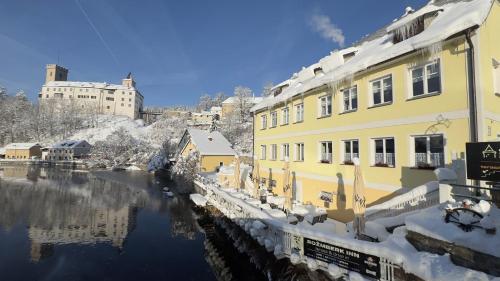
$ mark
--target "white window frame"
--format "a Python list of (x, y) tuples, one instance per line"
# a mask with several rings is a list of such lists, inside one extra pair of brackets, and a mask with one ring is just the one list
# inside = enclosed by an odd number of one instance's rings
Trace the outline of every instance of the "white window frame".
[(261, 145), (261, 149), (260, 160), (266, 160), (267, 148), (267, 146), (265, 145)]
[[(371, 141), (372, 155), (371, 160), (371, 164), (372, 166), (376, 166), (380, 164), (385, 164), (389, 167), (395, 167), (396, 165), (396, 141), (394, 137), (376, 137), (378, 138), (373, 138)], [(388, 155), (386, 146), (387, 140), (393, 140), (394, 145), (393, 162), (392, 164), (388, 163), (387, 158)], [(376, 141), (382, 141), (383, 147), (382, 158), (382, 162), (378, 162), (377, 160)]]
[(294, 106), (295, 112), (295, 123), (303, 122), (304, 120), (304, 102), (297, 104)]
[(275, 128), (277, 126), (278, 122), (278, 116), (277, 111), (274, 111), (270, 113), (271, 123), (270, 129), (271, 128)]
[[(348, 164), (345, 162), (350, 161), (348, 162), (353, 162), (353, 159), (357, 156), (355, 155), (354, 154), (354, 147), (353, 143), (356, 142), (357, 142), (358, 146), (358, 153), (357, 157), (360, 158), (360, 144), (359, 139), (345, 139), (347, 140), (342, 140), (342, 149), (341, 153), (342, 157), (342, 161), (344, 164)], [(350, 158), (349, 160), (345, 158), (346, 154), (346, 143), (349, 142), (350, 144), (350, 153), (349, 151)]]
[(304, 143), (295, 143), (295, 161), (299, 162), (303, 162), (305, 159), (305, 155), (304, 157), (305, 152), (305, 148)]
[(271, 155), (270, 160), (274, 160), (273, 161), (277, 160), (277, 144), (271, 144)]
[[(442, 64), (440, 59), (435, 59), (437, 60), (430, 61), (411, 68), (409, 70), (409, 99), (416, 98), (442, 94), (443, 88)], [(439, 86), (440, 90), (433, 92), (428, 92), (428, 80), (429, 78), (428, 74), (427, 67), (436, 63), (438, 64), (439, 76)], [(413, 71), (418, 69), (422, 69), (423, 72), (422, 75), (424, 91), (422, 95), (414, 95), (413, 88)]]
[[(318, 158), (319, 163), (329, 164), (333, 163), (333, 142), (331, 141), (320, 141), (319, 144), (319, 160)], [(329, 146), (331, 150), (329, 153), (327, 151), (324, 153), (323, 147), (324, 148), (325, 146), (328, 150), (328, 144), (330, 144), (330, 146)], [(323, 155), (325, 154), (326, 153), (326, 155)]]
[(415, 135), (411, 136), (411, 150), (410, 148), (411, 155), (410, 160), (411, 158), (411, 165), (414, 167), (418, 167), (416, 152), (415, 150), (416, 138), (426, 138), (426, 163), (432, 166), (431, 154), (430, 149), (430, 138), (433, 137), (437, 137), (441, 136), (443, 141), (442, 154), (442, 162), (440, 166), (434, 166), (438, 168), (440, 167), (444, 167), (446, 163), (446, 138), (444, 134), (440, 133), (435, 134), (419, 135)]
[(282, 111), (281, 121), (281, 125), (285, 125), (289, 124), (289, 109), (288, 107), (284, 107), (281, 111)]
[(267, 128), (267, 115), (261, 115), (261, 130), (263, 130)]
[(281, 160), (284, 161), (289, 160), (290, 158), (290, 148), (288, 143), (283, 143), (285, 144), (281, 144)]
[[(357, 110), (359, 106), (359, 97), (358, 92), (357, 85), (341, 90), (341, 97), (340, 101), (341, 105), (341, 112), (350, 112), (357, 111)], [(344, 104), (345, 98), (345, 93), (348, 92), (348, 96), (349, 104), (347, 110), (345, 107), (345, 102)], [(355, 96), (357, 101), (356, 108), (353, 107), (353, 103), (354, 97)], [(356, 95), (354, 95), (354, 89), (356, 94)]]
[(332, 95), (325, 95), (318, 98), (318, 116), (319, 118), (323, 117), (327, 117), (332, 115), (333, 110), (332, 105)]
[[(370, 105), (373, 106), (378, 106), (382, 105), (391, 104), (394, 100), (394, 91), (393, 78), (392, 74), (390, 74), (370, 81)], [(384, 92), (386, 88), (384, 84), (384, 81), (388, 79), (392, 80), (391, 81), (391, 100), (386, 102)], [(379, 103), (375, 103), (374, 83), (375, 84), (375, 83), (379, 82), (380, 84), (380, 98), (381, 102)]]

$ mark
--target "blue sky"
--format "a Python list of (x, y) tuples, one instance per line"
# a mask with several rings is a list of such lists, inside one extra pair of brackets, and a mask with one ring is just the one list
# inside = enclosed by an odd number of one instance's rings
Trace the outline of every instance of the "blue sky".
[(333, 50), (348, 46), (362, 37), (402, 15), (406, 6), (417, 8), (425, 4), (427, 0), (357, 0), (343, 1), (249, 0), (245, 1), (231, 0), (180, 0), (176, 1), (154, 0), (141, 1), (133, 0), (18, 0), (12, 1), (0, 0), (0, 84), (12, 92), (23, 89), (33, 101), (44, 81), (46, 63), (58, 63), (70, 69), (69, 79), (75, 81), (104, 81), (117, 84), (129, 72), (133, 73), (139, 89), (144, 96), (146, 105), (196, 104), (199, 96), (205, 93), (212, 94), (221, 91), (231, 96), (235, 86), (242, 85), (249, 87), (259, 96), (266, 82), (279, 83), (304, 66), (310, 65)]

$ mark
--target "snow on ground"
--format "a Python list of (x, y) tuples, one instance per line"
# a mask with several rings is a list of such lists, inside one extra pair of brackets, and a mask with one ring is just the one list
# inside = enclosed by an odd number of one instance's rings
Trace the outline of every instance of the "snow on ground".
[[(487, 234), (485, 230), (476, 228), (469, 232), (465, 232), (453, 223), (444, 223), (445, 207), (454, 207), (461, 206), (461, 204), (438, 205), (421, 211), (413, 215), (407, 216), (405, 220), (407, 229), (436, 239), (453, 243), (459, 245), (481, 252), (500, 257), (500, 210), (493, 205), (485, 201), (484, 200), (470, 208), (480, 213), (485, 217), (479, 223), (480, 226), (491, 228), (496, 227), (497, 231), (495, 235)], [(463, 221), (465, 216), (461, 215), (461, 221)]]
[(98, 119), (98, 126), (95, 128), (91, 128), (83, 129), (72, 135), (69, 139), (82, 140), (87, 140), (90, 144), (94, 144), (98, 141), (103, 141), (110, 135), (115, 131), (121, 127), (125, 129), (130, 135), (136, 139), (141, 140), (147, 140), (147, 137), (150, 131), (150, 126), (145, 126), (143, 120), (132, 120), (131, 118), (124, 116), (100, 115)]

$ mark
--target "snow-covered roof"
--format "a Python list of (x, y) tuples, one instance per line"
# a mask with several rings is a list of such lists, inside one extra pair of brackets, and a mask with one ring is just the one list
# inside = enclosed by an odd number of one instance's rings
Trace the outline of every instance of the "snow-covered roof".
[[(416, 12), (406, 14), (383, 30), (379, 30), (373, 36), (369, 36), (360, 41), (356, 46), (343, 50), (333, 52), (328, 56), (320, 60), (319, 64), (322, 68), (324, 74), (313, 76), (311, 72), (307, 75), (294, 74), (288, 81), (289, 87), (285, 88), (282, 93), (276, 96), (271, 95), (252, 108), (253, 112), (284, 102), (293, 97), (324, 85), (329, 85), (334, 88), (344, 81), (352, 77), (355, 73), (413, 51), (426, 48), (430, 50), (439, 48), (441, 43), (448, 38), (469, 28), (481, 25), (485, 20), (492, 6), (493, 0), (433, 0)], [(417, 17), (434, 12), (438, 14), (421, 33), (397, 43), (393, 43), (393, 31), (402, 28), (406, 25), (413, 23)], [(352, 52), (356, 55), (345, 61), (342, 56)], [(301, 70), (310, 72), (311, 66)]]
[(78, 146), (79, 145), (83, 143), (88, 143), (84, 140), (65, 140), (58, 143), (52, 145), (51, 148), (73, 148)]
[[(248, 101), (255, 104), (260, 103), (263, 99), (263, 97), (247, 97)], [(232, 104), (237, 102), (237, 97), (233, 97), (235, 96), (228, 98), (221, 103), (226, 104)]]
[(104, 82), (88, 82), (68, 81), (49, 81), (43, 86), (48, 87), (72, 87), (89, 88), (93, 88), (111, 90), (135, 90), (135, 88), (131, 87), (130, 88), (122, 85), (116, 84), (111, 84)]
[(12, 143), (5, 146), (6, 151), (8, 149), (29, 149), (35, 146), (41, 146), (37, 143)]
[(236, 155), (236, 152), (232, 148), (230, 143), (220, 132), (216, 131), (211, 132), (192, 128), (189, 128), (187, 131), (191, 138), (192, 143), (194, 144), (201, 155)]

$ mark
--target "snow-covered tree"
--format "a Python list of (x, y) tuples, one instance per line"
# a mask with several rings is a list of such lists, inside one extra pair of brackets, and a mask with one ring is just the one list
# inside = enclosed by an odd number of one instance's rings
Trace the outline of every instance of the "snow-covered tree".
[(274, 86), (275, 85), (271, 82), (269, 82), (265, 84), (263, 88), (262, 95), (263, 97), (267, 97), (267, 96), (271, 95), (272, 91), (271, 91)]
[(234, 111), (238, 114), (239, 120), (242, 123), (246, 122), (249, 120), (250, 114), (250, 110), (253, 105), (252, 101), (251, 103), (251, 98), (253, 97), (253, 93), (251, 89), (247, 87), (240, 86), (236, 86), (234, 91), (234, 95), (236, 99), (236, 101)]
[(177, 177), (183, 179), (187, 182), (193, 182), (198, 172), (200, 171), (199, 160), (200, 159), (198, 151), (193, 151), (185, 157), (180, 157), (172, 169), (172, 174)]

